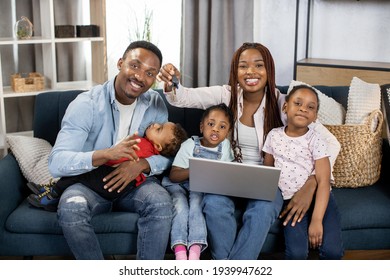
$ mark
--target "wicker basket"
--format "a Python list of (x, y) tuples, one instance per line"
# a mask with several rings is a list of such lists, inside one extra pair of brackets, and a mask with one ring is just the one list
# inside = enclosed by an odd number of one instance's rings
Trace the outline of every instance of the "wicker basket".
[(15, 74), (11, 75), (11, 86), (14, 92), (27, 92), (43, 90), (44, 88), (44, 77), (40, 74), (36, 72), (30, 72), (27, 77), (22, 77), (21, 74)]
[(75, 37), (75, 26), (73, 25), (56, 25), (55, 28), (55, 37), (58, 38), (71, 38)]
[(79, 37), (99, 37), (100, 33), (99, 32), (99, 26), (95, 25), (77, 25), (76, 28), (76, 36)]
[[(382, 154), (382, 133), (383, 115), (380, 110), (374, 110), (368, 117), (365, 124), (359, 125), (325, 125), (333, 135), (337, 138), (341, 145), (341, 150), (335, 162), (333, 173), (335, 182), (334, 187), (342, 188), (343, 187), (354, 188), (371, 185), (377, 181), (380, 177)], [(371, 126), (375, 119), (378, 120), (376, 128), (372, 131)]]

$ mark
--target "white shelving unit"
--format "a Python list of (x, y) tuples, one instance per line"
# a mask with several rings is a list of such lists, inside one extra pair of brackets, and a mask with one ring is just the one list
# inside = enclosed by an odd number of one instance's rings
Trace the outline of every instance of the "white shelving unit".
[[(0, 149), (6, 150), (5, 138), (7, 134), (7, 126), (6, 115), (7, 105), (6, 99), (11, 98), (21, 98), (30, 96), (34, 96), (41, 92), (46, 91), (76, 89), (90, 89), (93, 85), (102, 83), (107, 80), (106, 37), (106, 27), (105, 18), (106, 0), (70, 0), (70, 2), (81, 9), (89, 9), (89, 11), (77, 11), (77, 13), (89, 13), (90, 19), (88, 24), (99, 26), (100, 33), (100, 37), (55, 38), (55, 26), (59, 25), (55, 17), (55, 11), (56, 5), (63, 5), (62, 0), (32, 0), (34, 32), (40, 36), (33, 36), (31, 39), (21, 40), (16, 39), (12, 33), (9, 37), (0, 37)], [(43, 91), (31, 92), (15, 93), (9, 85), (9, 81), (2, 80), (10, 77), (12, 73), (10, 72), (9, 67), (3, 67), (8, 63), (14, 63), (15, 58), (23, 51), (23, 45), (32, 45), (34, 50), (32, 54), (28, 55), (34, 55), (35, 67), (40, 69), (40, 73), (45, 77), (45, 88)], [(66, 69), (67, 65), (58, 65), (58, 60), (61, 55), (61, 46), (76, 46), (82, 46), (84, 53), (82, 57), (85, 68), (85, 79), (74, 81), (60, 81), (58, 77), (59, 68)], [(11, 8), (9, 12), (14, 14), (11, 18), (16, 18), (16, 9)], [(15, 5), (16, 0), (8, 0), (10, 4), (5, 7), (11, 7), (11, 1)], [(32, 131), (22, 132), (16, 132), (32, 135)], [(12, 49), (14, 57), (8, 56)], [(37, 27), (34, 23), (34, 18), (39, 23)], [(6, 23), (13, 26), (16, 22), (8, 22)]]
[[(313, 17), (312, 8), (317, 1), (308, 0), (306, 4), (307, 6), (305, 38), (305, 57), (299, 60), (297, 59), (298, 45), (298, 36), (300, 8), (300, 0), (296, 0), (295, 46), (294, 61), (294, 79), (310, 84), (315, 85), (340, 86), (349, 86), (353, 77), (358, 77), (369, 83), (387, 84), (390, 80), (390, 63), (384, 62), (360, 61), (351, 60), (329, 59), (309, 57), (309, 52), (310, 38), (312, 34), (310, 28)], [(346, 48), (354, 48), (354, 46), (343, 46)], [(357, 5), (360, 3), (355, 1)]]

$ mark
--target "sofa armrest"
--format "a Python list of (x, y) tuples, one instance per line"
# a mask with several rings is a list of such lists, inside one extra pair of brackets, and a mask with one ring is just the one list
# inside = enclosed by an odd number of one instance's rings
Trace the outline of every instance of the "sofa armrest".
[(390, 182), (390, 174), (388, 171), (389, 165), (390, 167), (390, 144), (388, 139), (383, 139), (383, 143), (382, 150), (383, 154), (382, 154), (381, 173), (381, 180), (387, 183), (388, 185)]
[(14, 211), (25, 197), (27, 194), (26, 181), (23, 175), (20, 170), (19, 166), (16, 160), (12, 154), (9, 154), (0, 160), (0, 237), (4, 229), (6, 220), (12, 211)]

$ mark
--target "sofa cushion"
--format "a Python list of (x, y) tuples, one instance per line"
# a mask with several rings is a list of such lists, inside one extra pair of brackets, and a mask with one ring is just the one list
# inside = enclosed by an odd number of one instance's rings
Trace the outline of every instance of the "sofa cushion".
[(34, 132), (34, 137), (41, 138), (46, 140), (52, 145), (54, 145), (56, 138), (61, 126), (61, 122), (64, 114), (70, 102), (74, 100), (83, 90), (70, 90), (66, 91), (53, 91), (43, 92), (38, 94), (35, 99), (34, 118), (33, 128)]
[(346, 113), (344, 108), (342, 104), (338, 103), (337, 101), (323, 93), (318, 89), (301, 81), (297, 81), (293, 80), (290, 84), (287, 93), (288, 95), (293, 88), (294, 87), (300, 85), (304, 85), (312, 87), (316, 92), (318, 96), (320, 105), (318, 115), (318, 120), (323, 124), (336, 125), (340, 125), (344, 123)]
[(375, 228), (390, 228), (390, 188), (383, 182), (379, 181), (374, 185), (362, 188), (356, 188), (352, 189), (348, 188), (336, 188), (332, 190), (334, 194), (341, 217), (341, 224), (342, 230), (353, 230)]
[(191, 108), (192, 109), (185, 108), (181, 108), (170, 105), (166, 99), (165, 95), (161, 89), (157, 89), (157, 91), (163, 99), (168, 109), (169, 113), (168, 117), (170, 122), (179, 123), (184, 128), (189, 136), (197, 135), (200, 136), (200, 131), (199, 127), (201, 118), (204, 110)]
[(24, 176), (29, 182), (33, 182), (39, 184), (44, 184), (49, 182), (52, 178), (48, 168), (48, 157), (52, 147), (46, 140), (32, 137), (17, 135), (9, 135), (5, 138), (13, 154), (18, 162), (20, 168)]
[(349, 90), (348, 97), (348, 103), (345, 124), (363, 124), (370, 113), (375, 110), (379, 110), (381, 107), (381, 90), (379, 84), (374, 84), (368, 83), (356, 77), (353, 77)]
[[(62, 230), (58, 223), (56, 212), (51, 212), (30, 206), (26, 199), (24, 200), (9, 216), (6, 222), (6, 229), (11, 232), (18, 233), (54, 234), (62, 234)], [(137, 233), (137, 226), (138, 214), (127, 212), (107, 212), (109, 213), (100, 214), (93, 217), (91, 222), (94, 228), (96, 233)]]

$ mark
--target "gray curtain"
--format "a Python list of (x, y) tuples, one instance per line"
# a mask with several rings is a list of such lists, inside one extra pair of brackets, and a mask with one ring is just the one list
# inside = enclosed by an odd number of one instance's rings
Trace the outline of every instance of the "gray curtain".
[(245, 42), (249, 42), (253, 41), (253, 0), (183, 0), (182, 39), (182, 49), (180, 70), (182, 75), (181, 81), (184, 86), (191, 87), (218, 85), (227, 84), (229, 78), (230, 64), (232, 56), (235, 50)]

